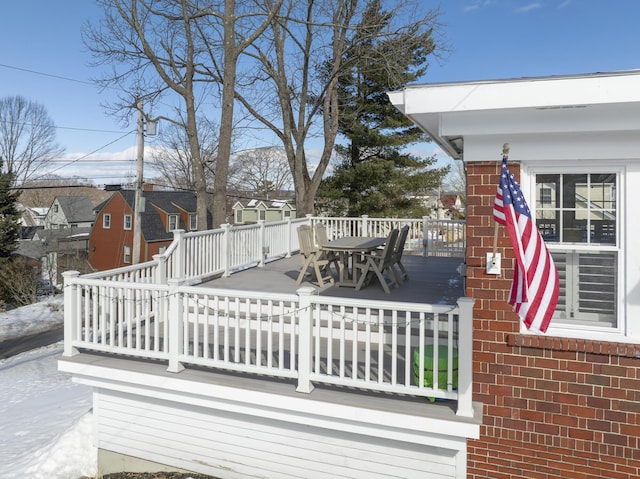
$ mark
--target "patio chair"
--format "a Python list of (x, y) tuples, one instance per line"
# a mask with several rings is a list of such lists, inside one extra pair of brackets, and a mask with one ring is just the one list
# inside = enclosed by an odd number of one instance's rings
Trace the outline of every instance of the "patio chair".
[(401, 229), (392, 256), (391, 267), (397, 283), (401, 284), (409, 278), (407, 271), (401, 261), (405, 245), (408, 235), (410, 229), (409, 225), (404, 225)]
[[(362, 255), (362, 263), (357, 266), (363, 270), (355, 289), (359, 290), (375, 276), (378, 279), (386, 294), (390, 293), (390, 286), (398, 287), (394, 272), (392, 268), (392, 259), (399, 232), (399, 230), (394, 228), (389, 235), (382, 251), (367, 253)], [(387, 277), (383, 274), (387, 272)]]
[(334, 280), (329, 267), (329, 261), (323, 251), (316, 248), (313, 239), (312, 230), (309, 225), (302, 225), (297, 228), (301, 256), (303, 264), (295, 284), (300, 285), (310, 268), (320, 287), (324, 287), (325, 281), (333, 284)]
[[(327, 233), (325, 225), (322, 223), (316, 223), (314, 227), (315, 228), (315, 232), (317, 244), (319, 249), (322, 249), (323, 246), (329, 242)], [(341, 271), (340, 270), (339, 263), (340, 259), (339, 254), (335, 251), (323, 251), (326, 258), (329, 262), (329, 267), (332, 263), (337, 272)]]

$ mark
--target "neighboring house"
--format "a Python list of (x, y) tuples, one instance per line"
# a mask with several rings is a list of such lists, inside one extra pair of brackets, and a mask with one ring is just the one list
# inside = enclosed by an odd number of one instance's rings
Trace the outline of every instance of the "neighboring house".
[(270, 222), (296, 218), (296, 210), (292, 201), (279, 199), (272, 200), (250, 199), (237, 200), (232, 208), (234, 215), (234, 224), (254, 224), (260, 221)]
[[(467, 173), (467, 296), (474, 297), (474, 400), (484, 402), (484, 416), (480, 439), (468, 441), (468, 478), (524, 477), (549, 478), (619, 478), (640, 477), (640, 301), (640, 222), (632, 220), (640, 198), (640, 70), (600, 74), (410, 86), (389, 94), (391, 102), (432, 137), (450, 157), (464, 160)], [(514, 256), (505, 228), (499, 226), (495, 240), (492, 209), (499, 178), (504, 143), (510, 143), (509, 168), (519, 181), (532, 213), (560, 272), (560, 299), (547, 335), (529, 334), (507, 303), (514, 270)], [(498, 275), (487, 273), (487, 257), (496, 241), (502, 260)]]
[(18, 209), (21, 213), (21, 218), (20, 222), (22, 227), (44, 227), (45, 222), (45, 218), (49, 208), (33, 207), (29, 207), (19, 204), (18, 205)]
[[(96, 222), (89, 239), (89, 261), (93, 268), (100, 271), (132, 264), (133, 258), (134, 204), (135, 194), (134, 190), (122, 190), (116, 192), (107, 200), (96, 207)], [(145, 205), (141, 217), (141, 243), (140, 262), (151, 260), (155, 254), (163, 252), (173, 239), (173, 230), (181, 229), (188, 231), (198, 230), (196, 211), (196, 195), (189, 192), (165, 191), (143, 191), (143, 197)]]
[(449, 219), (459, 219), (464, 216), (464, 205), (459, 194), (453, 193), (442, 193), (440, 196), (441, 203), (444, 211), (444, 218)]
[(89, 228), (93, 226), (94, 216), (93, 205), (89, 197), (81, 196), (57, 196), (53, 201), (44, 219), (44, 223), (45, 229), (84, 228)]
[(415, 198), (420, 200), (423, 206), (430, 209), (429, 218), (432, 219), (459, 219), (464, 216), (464, 205), (462, 202), (461, 196), (457, 193), (451, 192), (442, 192), (435, 190)]
[(44, 278), (52, 280), (56, 284), (62, 284), (62, 272), (69, 270), (76, 270), (86, 274), (93, 270), (88, 263), (88, 241), (91, 228), (84, 227), (70, 229), (66, 228), (60, 229), (38, 229), (33, 236), (33, 242), (41, 244), (45, 254), (42, 261), (42, 269)]

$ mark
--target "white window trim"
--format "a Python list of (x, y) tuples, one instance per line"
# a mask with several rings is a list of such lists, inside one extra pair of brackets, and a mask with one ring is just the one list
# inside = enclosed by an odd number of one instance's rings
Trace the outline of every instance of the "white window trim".
[(193, 213), (190, 213), (189, 216), (189, 230), (192, 231), (196, 231), (197, 229), (197, 214)]
[(109, 213), (105, 213), (103, 216), (103, 229), (110, 229), (111, 223), (111, 214)]
[[(132, 215), (128, 214), (125, 214), (123, 220), (123, 226), (124, 230), (131, 230), (132, 228), (132, 221), (133, 223)], [(127, 226), (127, 217), (129, 220), (129, 226)]]
[[(640, 341), (640, 330), (636, 331), (635, 335), (630, 331), (627, 321), (627, 311), (625, 299), (627, 295), (626, 284), (626, 265), (628, 252), (625, 245), (626, 231), (625, 224), (627, 196), (625, 187), (627, 180), (626, 164), (618, 161), (602, 161), (573, 159), (553, 161), (553, 166), (546, 162), (533, 162), (529, 164), (521, 163), (520, 184), (533, 218), (536, 218), (536, 187), (535, 180), (537, 174), (571, 174), (594, 173), (615, 173), (617, 178), (616, 218), (617, 232), (617, 245), (598, 245), (597, 249), (601, 251), (616, 251), (618, 255), (617, 276), (617, 327), (611, 328), (591, 326), (562, 324), (558, 325), (552, 320), (545, 335), (572, 338), (636, 343)], [(573, 251), (593, 251), (595, 247), (579, 244), (570, 246)], [(547, 244), (548, 250), (567, 251), (567, 247), (562, 245)], [(524, 334), (530, 333), (521, 322), (519, 331)]]
[[(179, 215), (175, 214), (170, 214), (168, 217), (168, 227), (169, 231), (172, 231), (178, 229), (179, 225)], [(172, 222), (172, 218), (175, 218), (175, 224), (173, 228), (171, 224)]]
[[(131, 246), (129, 245), (124, 245), (123, 248), (123, 262), (126, 264), (131, 264), (132, 262)], [(127, 261), (127, 257), (128, 255), (128, 259)]]

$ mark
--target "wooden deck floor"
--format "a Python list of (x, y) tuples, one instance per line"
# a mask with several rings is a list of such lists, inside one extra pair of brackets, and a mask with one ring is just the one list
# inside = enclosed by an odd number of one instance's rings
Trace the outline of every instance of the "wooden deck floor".
[(320, 288), (318, 284), (305, 281), (299, 286), (295, 285), (302, 263), (299, 255), (268, 262), (263, 268), (255, 267), (235, 273), (228, 277), (217, 278), (201, 284), (200, 287), (212, 287), (229, 289), (252, 290), (281, 293), (294, 293), (301, 286), (311, 286), (317, 288), (320, 294), (348, 298), (371, 299), (432, 304), (455, 304), (457, 299), (465, 295), (464, 277), (458, 272), (458, 268), (463, 262), (463, 258), (439, 257), (427, 257), (404, 254), (402, 262), (409, 274), (409, 279), (397, 288), (392, 288), (391, 293), (386, 294), (376, 279), (370, 285), (358, 291), (350, 287), (327, 286)]

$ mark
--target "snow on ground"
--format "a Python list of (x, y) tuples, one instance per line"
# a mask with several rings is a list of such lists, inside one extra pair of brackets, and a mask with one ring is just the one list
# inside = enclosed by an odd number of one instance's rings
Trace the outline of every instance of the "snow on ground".
[[(91, 387), (72, 383), (69, 375), (57, 371), (57, 359), (63, 352), (62, 342), (54, 344), (23, 353), (0, 361), (0, 465), (0, 479), (77, 479), (82, 476), (94, 476), (97, 471), (97, 452), (92, 443)], [(0, 341), (31, 335), (62, 324), (62, 296), (0, 314)]]

